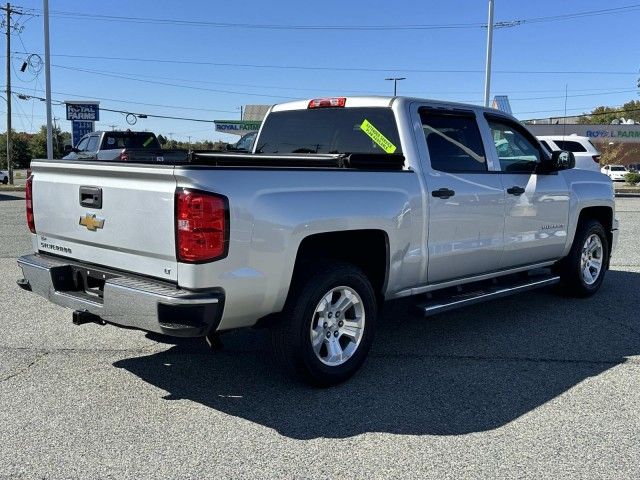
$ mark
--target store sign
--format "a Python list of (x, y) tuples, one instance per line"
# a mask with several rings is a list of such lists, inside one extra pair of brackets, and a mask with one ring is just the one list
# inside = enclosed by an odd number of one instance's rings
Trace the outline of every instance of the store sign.
[(617, 138), (621, 140), (625, 140), (636, 139), (640, 140), (640, 131), (628, 131), (622, 130), (615, 128), (611, 128), (605, 129), (586, 130), (586, 136), (592, 138), (602, 138), (613, 139)]
[(222, 120), (218, 121), (215, 121), (215, 130), (219, 132), (238, 135), (243, 135), (250, 132), (257, 131), (260, 129), (261, 123), (260, 121), (247, 121)]
[(99, 121), (99, 106), (98, 102), (75, 103), (71, 102), (66, 102), (66, 108), (67, 120), (76, 121)]
[(596, 142), (640, 143), (640, 124), (618, 125), (597, 125), (593, 124), (589, 125), (581, 124), (528, 124), (527, 127), (534, 135), (551, 135), (556, 136), (560, 135), (568, 137), (573, 134), (586, 137)]
[(80, 121), (76, 120), (72, 122), (72, 145), (76, 147), (78, 143), (83, 136), (94, 131), (94, 121)]

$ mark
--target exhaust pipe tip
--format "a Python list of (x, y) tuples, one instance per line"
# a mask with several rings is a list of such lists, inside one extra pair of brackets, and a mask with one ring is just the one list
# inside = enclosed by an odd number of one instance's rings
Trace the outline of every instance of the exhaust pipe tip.
[(26, 291), (32, 291), (31, 285), (30, 285), (29, 281), (24, 278), (20, 279), (19, 278), (16, 282), (19, 287)]

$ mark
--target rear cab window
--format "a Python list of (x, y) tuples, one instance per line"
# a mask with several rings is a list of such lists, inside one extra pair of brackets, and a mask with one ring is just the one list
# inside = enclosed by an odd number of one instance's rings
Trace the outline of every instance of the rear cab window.
[(102, 142), (101, 150), (124, 149), (161, 149), (160, 145), (157, 139), (153, 133), (143, 132), (106, 132)]
[(307, 153), (328, 154), (368, 153), (377, 154), (393, 153), (402, 154), (396, 122), (393, 112), (390, 107), (348, 107), (344, 108), (321, 108), (272, 112), (266, 118), (256, 145), (256, 153), (269, 154), (303, 154)]

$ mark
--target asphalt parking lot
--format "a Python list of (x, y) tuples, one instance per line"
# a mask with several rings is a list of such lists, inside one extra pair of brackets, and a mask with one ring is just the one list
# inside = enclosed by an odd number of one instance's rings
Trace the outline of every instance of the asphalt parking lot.
[(200, 341), (169, 342), (158, 336), (107, 326), (72, 326), (70, 313), (16, 287), (16, 257), (30, 249), (24, 218), (23, 194), (0, 193), (0, 478), (456, 478), (639, 478), (640, 464), (640, 198), (617, 199), (622, 238), (600, 294), (588, 300), (564, 299), (548, 289), (424, 319), (414, 315), (409, 302), (387, 306), (371, 356), (361, 373), (346, 384), (324, 391), (293, 383), (270, 361), (265, 331), (241, 331), (224, 336), (225, 350), (213, 353)]

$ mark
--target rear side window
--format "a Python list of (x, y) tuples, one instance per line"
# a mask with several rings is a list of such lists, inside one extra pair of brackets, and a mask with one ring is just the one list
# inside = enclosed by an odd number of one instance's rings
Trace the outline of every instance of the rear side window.
[(431, 167), (435, 170), (446, 172), (460, 172), (481, 173), (487, 171), (487, 164), (484, 150), (478, 126), (475, 117), (472, 113), (468, 114), (445, 114), (431, 111), (427, 109), (421, 109), (420, 114), (423, 130), (425, 136), (430, 159)]
[(391, 108), (357, 108), (323, 108), (275, 112), (269, 114), (266, 118), (256, 145), (256, 153), (275, 154), (300, 154), (309, 153), (332, 154), (357, 153), (402, 153), (395, 119)]
[(570, 141), (554, 140), (554, 142), (558, 147), (559, 149), (576, 153), (587, 152), (587, 150), (581, 143), (574, 141)]
[(109, 132), (104, 135), (101, 149), (104, 150), (129, 148), (127, 149), (159, 149), (161, 148), (154, 134), (141, 132)]

